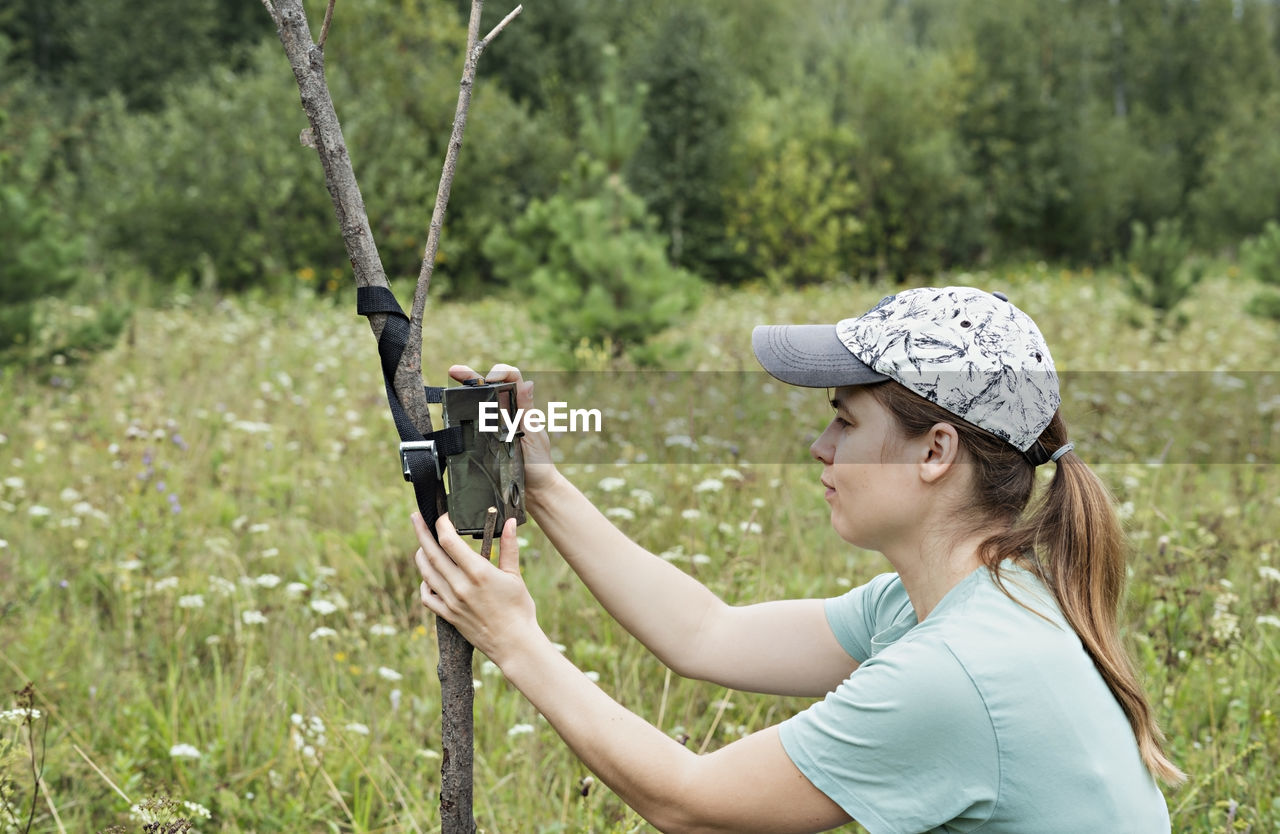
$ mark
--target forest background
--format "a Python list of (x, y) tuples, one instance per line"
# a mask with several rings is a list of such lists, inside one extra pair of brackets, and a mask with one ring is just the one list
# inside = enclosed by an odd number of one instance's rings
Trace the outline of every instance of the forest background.
[[(639, 322), (550, 321), (582, 339), (636, 341), (691, 304), (697, 283), (793, 286), (839, 278), (931, 276), (942, 270), (1042, 259), (1076, 266), (1107, 265), (1156, 236), (1164, 249), (1232, 254), (1280, 213), (1280, 7), (1266, 0), (709, 0), (705, 2), (533, 0), (520, 20), (519, 33), (485, 58), (433, 289), (440, 297), (489, 295), (553, 267), (540, 283), (559, 302), (589, 295), (575, 273), (625, 251), (633, 274), (602, 303), (624, 308), (637, 287), (662, 286), (674, 309)], [(313, 152), (297, 141), (305, 121), (266, 11), (250, 0), (12, 1), (0, 13), (0, 316), (3, 347), (44, 340), (54, 349), (108, 340), (134, 304), (158, 301), (174, 288), (273, 292), (308, 285), (323, 293), (348, 289), (350, 274)], [(453, 111), (466, 5), (462, 0), (344, 0), (327, 53), (329, 78), (387, 272), (395, 278), (415, 275)], [(99, 323), (76, 321), (50, 332), (37, 298), (65, 292), (117, 302)], [(490, 3), (486, 25), (508, 11)]]
[[(803, 450), (826, 417), (822, 401), (754, 378), (747, 334), (759, 322), (829, 320), (830, 310), (864, 310), (901, 283), (967, 283), (1005, 291), (1044, 326), (1063, 380), (1073, 441), (1112, 488), (1134, 552), (1122, 630), (1188, 785), (1167, 791), (1175, 832), (1280, 832), (1280, 472), (1275, 465), (1280, 412), (1280, 4), (1257, 0), (533, 0), (484, 55), (436, 269), (423, 352), (428, 382), (439, 383), (444, 365), (515, 359), (540, 373), (540, 392), (582, 404), (607, 395), (613, 438), (556, 439), (568, 473), (620, 528), (733, 602), (837, 594), (885, 569), (882, 559), (837, 540)], [(405, 490), (368, 327), (353, 311), (352, 277), (287, 62), (259, 0), (11, 0), (0, 7), (0, 831), (97, 831), (191, 818), (201, 831), (438, 831), (439, 704), (434, 639), (414, 594)], [(328, 77), (382, 257), (402, 300), (418, 269), (462, 67), (465, 0), (339, 0), (325, 53)], [(602, 613), (533, 524), (522, 529), (526, 574), (544, 628), (610, 694), (689, 745), (711, 750), (804, 708), (806, 702), (731, 692), (674, 676)], [(641, 831), (646, 826), (590, 775), (495, 668), (477, 658), (477, 816), (484, 831)], [(653, 367), (696, 372), (648, 380), (628, 372)], [(510, 9), (489, 0), (484, 30)]]

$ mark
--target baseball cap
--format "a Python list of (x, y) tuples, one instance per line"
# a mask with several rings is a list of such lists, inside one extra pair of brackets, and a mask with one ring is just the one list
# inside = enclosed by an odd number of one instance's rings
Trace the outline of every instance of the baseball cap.
[(885, 297), (867, 313), (829, 325), (787, 325), (757, 326), (752, 333), (752, 349), (764, 369), (775, 378), (793, 385), (822, 388), (860, 385), (892, 379), (965, 421), (1002, 438), (1024, 453), (1034, 445), (1061, 404), (1058, 380), (1048, 347), (1033, 320), (1002, 295), (967, 287), (913, 288)]

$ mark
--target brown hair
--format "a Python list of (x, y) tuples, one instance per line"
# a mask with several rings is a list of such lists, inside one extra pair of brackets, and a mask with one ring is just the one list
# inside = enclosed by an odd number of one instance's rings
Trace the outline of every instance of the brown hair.
[[(1008, 525), (1008, 529), (987, 538), (979, 547), (979, 556), (1005, 594), (998, 567), (1006, 557), (1037, 574), (1054, 596), (1060, 608), (1128, 718), (1145, 764), (1154, 776), (1172, 786), (1185, 781), (1185, 775), (1163, 753), (1164, 738), (1118, 634), (1117, 618), (1126, 577), (1126, 544), (1108, 489), (1081, 459), (1069, 451), (1059, 459), (1047, 491), (1024, 518), (1035, 484), (1035, 468), (1021, 452), (1003, 439), (970, 424), (893, 381), (866, 386), (869, 393), (892, 414), (906, 438), (919, 437), (939, 422), (953, 425), (974, 463), (972, 514), (983, 525), (994, 520)], [(1050, 452), (1067, 443), (1067, 426), (1057, 412), (1038, 440)]]

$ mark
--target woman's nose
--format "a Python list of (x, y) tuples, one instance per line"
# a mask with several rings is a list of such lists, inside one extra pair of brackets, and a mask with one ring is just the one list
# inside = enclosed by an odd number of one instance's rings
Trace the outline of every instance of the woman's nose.
[(832, 429), (834, 425), (833, 420), (811, 445), (809, 448), (811, 455), (817, 460), (827, 464), (831, 464), (833, 460), (834, 448), (834, 443), (832, 435)]

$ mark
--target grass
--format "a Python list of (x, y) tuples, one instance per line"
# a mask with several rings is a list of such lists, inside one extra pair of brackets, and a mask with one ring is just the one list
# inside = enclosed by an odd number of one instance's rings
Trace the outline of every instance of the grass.
[[(401, 479), (370, 331), (346, 304), (301, 297), (290, 301), (192, 300), (139, 314), (121, 345), (81, 368), (57, 366), (0, 379), (0, 711), (31, 681), (38, 719), (0, 725), (0, 799), (16, 808), (21, 832), (34, 796), (31, 756), (44, 757), (32, 831), (142, 830), (144, 799), (197, 802), (211, 817), (159, 800), (152, 817), (189, 818), (199, 831), (436, 832), (439, 716), (434, 629), (416, 601), (410, 491)], [(1276, 326), (1238, 314), (1254, 289), (1226, 275), (1212, 275), (1194, 290), (1185, 328), (1166, 332), (1125, 298), (1116, 278), (1039, 267), (950, 279), (1004, 291), (1041, 323), (1068, 384), (1064, 411), (1078, 447), (1114, 489), (1134, 547), (1124, 632), (1139, 661), (1175, 761), (1190, 773), (1189, 784), (1167, 794), (1176, 832), (1280, 831), (1280, 473), (1275, 464)], [(696, 575), (730, 601), (837, 594), (887, 568), (878, 555), (849, 549), (831, 532), (804, 439), (827, 419), (822, 393), (786, 397), (784, 410), (743, 395), (731, 421), (721, 411), (661, 410), (663, 391), (651, 378), (632, 378), (606, 407), (635, 441), (622, 455), (573, 451), (563, 468), (632, 536)], [(525, 570), (545, 631), (622, 703), (701, 750), (714, 748), (801, 710), (807, 701), (743, 694), (673, 676), (607, 617), (531, 525), (523, 527)], [(491, 665), (476, 657), (476, 817), (485, 832), (644, 831), (648, 828), (588, 772)], [(819, 321), (870, 307), (884, 288), (842, 284), (772, 295), (749, 290), (719, 294), (671, 338), (692, 342), (684, 368), (702, 371), (751, 371), (750, 327), (768, 321)], [(426, 344), (428, 381), (438, 383), (449, 362), (539, 364), (541, 337), (513, 303), (436, 306)], [(705, 452), (725, 440), (776, 433), (787, 451), (752, 464)], [(662, 440), (683, 434), (703, 443), (701, 454)]]

